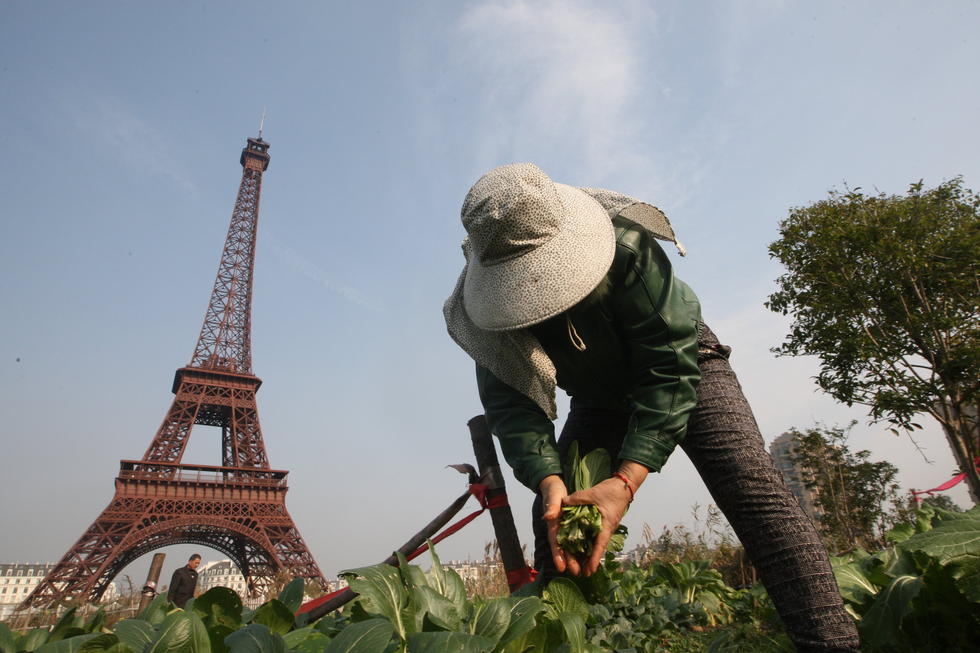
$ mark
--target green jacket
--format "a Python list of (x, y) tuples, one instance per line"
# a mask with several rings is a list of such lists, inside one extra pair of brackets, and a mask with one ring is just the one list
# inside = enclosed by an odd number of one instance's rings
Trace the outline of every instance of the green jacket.
[[(685, 434), (688, 418), (696, 403), (696, 387), (700, 377), (697, 361), (698, 337), (701, 325), (700, 305), (690, 287), (673, 276), (671, 265), (658, 243), (644, 228), (626, 218), (613, 218), (617, 242), (614, 260), (601, 289), (558, 316), (530, 328), (556, 367), (558, 386), (573, 396), (632, 413), (619, 459), (638, 462), (657, 472)], [(478, 388), (491, 432), (499, 438), (503, 455), (520, 481), (534, 491), (546, 475), (563, 473), (554, 437), (554, 424), (534, 401), (497, 379), (488, 370), (477, 365)]]

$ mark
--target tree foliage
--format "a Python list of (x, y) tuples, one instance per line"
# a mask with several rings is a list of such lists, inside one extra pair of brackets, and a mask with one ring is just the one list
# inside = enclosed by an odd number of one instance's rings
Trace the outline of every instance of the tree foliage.
[(837, 552), (851, 550), (856, 547), (872, 548), (881, 543), (881, 536), (890, 524), (889, 516), (898, 499), (898, 487), (895, 480), (898, 470), (892, 463), (870, 460), (871, 453), (866, 450), (853, 452), (847, 444), (848, 430), (837, 427), (827, 428), (814, 427), (803, 432), (793, 429), (789, 431), (796, 439), (792, 460), (802, 472), (806, 485), (815, 491), (816, 497), (814, 502), (819, 511), (819, 527), (830, 549)]
[(963, 512), (963, 509), (958, 506), (949, 496), (940, 494), (941, 495), (927, 496), (921, 502), (922, 506), (949, 512), (956, 513)]
[(769, 253), (786, 267), (766, 305), (772, 310), (793, 317), (792, 329), (776, 352), (781, 355), (813, 355), (820, 358), (819, 386), (842, 403), (868, 405), (872, 419), (908, 430), (922, 428), (914, 421), (916, 414), (929, 413), (942, 424), (960, 469), (967, 471), (974, 500), (980, 495), (980, 479), (973, 464), (980, 452), (977, 412), (980, 394), (980, 196), (964, 188), (959, 177), (926, 190), (921, 182), (912, 184), (905, 196), (863, 193), (860, 188), (831, 192), (828, 198), (792, 211), (780, 225), (780, 239), (770, 245)]

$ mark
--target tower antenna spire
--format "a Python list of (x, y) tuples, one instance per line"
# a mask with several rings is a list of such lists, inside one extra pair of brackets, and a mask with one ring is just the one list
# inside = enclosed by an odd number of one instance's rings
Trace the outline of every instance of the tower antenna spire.
[(258, 137), (261, 141), (264, 127), (264, 124), (266, 116), (266, 109), (264, 106), (262, 115), (258, 132)]

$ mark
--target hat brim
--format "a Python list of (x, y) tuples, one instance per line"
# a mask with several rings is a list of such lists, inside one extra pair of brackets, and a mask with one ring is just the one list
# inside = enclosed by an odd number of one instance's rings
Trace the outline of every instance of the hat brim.
[(528, 327), (561, 313), (585, 298), (599, 283), (608, 272), (615, 254), (615, 235), (610, 216), (594, 198), (576, 188), (556, 182), (555, 186), (564, 208), (556, 235), (545, 243), (520, 256), (487, 266), (482, 265), (475, 257), (468, 262), (463, 289), (463, 301), (466, 312), (477, 327), (491, 331), (502, 331)]

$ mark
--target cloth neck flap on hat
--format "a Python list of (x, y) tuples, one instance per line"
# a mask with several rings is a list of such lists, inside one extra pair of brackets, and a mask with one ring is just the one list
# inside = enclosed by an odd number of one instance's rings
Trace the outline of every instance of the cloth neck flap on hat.
[[(467, 272), (465, 265), (453, 292), (444, 304), (443, 310), (449, 334), (457, 344), (473, 358), (475, 362), (488, 370), (496, 377), (531, 399), (553, 420), (557, 418), (556, 391), (556, 372), (553, 362), (536, 339), (527, 328), (504, 331), (488, 331), (478, 328), (467, 315), (463, 303), (463, 286)], [(658, 239), (674, 243), (682, 257), (686, 254), (665, 214), (656, 207), (614, 191), (592, 188), (579, 188), (595, 199), (609, 214), (610, 219), (620, 216), (637, 223)], [(474, 253), (470, 244), (466, 238), (463, 243), (464, 255), (468, 261)]]
[(677, 238), (671, 224), (663, 211), (652, 205), (611, 190), (594, 188), (579, 188), (584, 192), (594, 198), (609, 214), (611, 218), (618, 216), (628, 219), (640, 225), (658, 239), (674, 243), (680, 255), (685, 256), (686, 250)]

